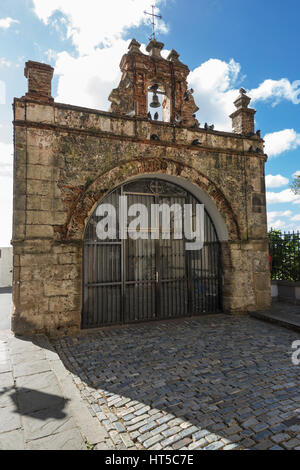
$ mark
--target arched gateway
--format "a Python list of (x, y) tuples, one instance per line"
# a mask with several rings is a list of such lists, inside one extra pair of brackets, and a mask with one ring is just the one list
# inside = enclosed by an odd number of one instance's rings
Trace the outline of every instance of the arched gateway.
[[(180, 317), (218, 312), (221, 307), (221, 269), (220, 246), (215, 226), (208, 212), (204, 208), (204, 244), (202, 248), (193, 249), (186, 239), (176, 235), (176, 227), (185, 226), (184, 207), (191, 207), (192, 226), (195, 230), (196, 205), (201, 203), (189, 191), (172, 182), (161, 179), (147, 177), (127, 182), (113, 190), (96, 208), (87, 225), (84, 242), (83, 275), (83, 301), (82, 324), (83, 328), (99, 327), (104, 325)], [(130, 231), (131, 223), (139, 212), (134, 217), (129, 215), (126, 224), (129, 230), (127, 239), (123, 239), (119, 222), (116, 228), (116, 238), (111, 236), (105, 240), (98, 238), (97, 224), (108, 214), (104, 205), (110, 204), (115, 210), (116, 220), (120, 220), (120, 196), (127, 196), (128, 209), (134, 204), (143, 205), (147, 208), (148, 220), (143, 227), (141, 222), (134, 240)], [(170, 212), (170, 225), (161, 214), (151, 225), (151, 208), (156, 205), (177, 209)]]

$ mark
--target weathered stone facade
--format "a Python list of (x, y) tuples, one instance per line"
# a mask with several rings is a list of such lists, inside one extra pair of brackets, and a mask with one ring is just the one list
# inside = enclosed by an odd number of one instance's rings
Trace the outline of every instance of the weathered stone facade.
[[(186, 82), (188, 68), (179, 61), (177, 51), (172, 51), (168, 59), (163, 59), (157, 51), (162, 43), (150, 44), (148, 48), (149, 55), (141, 54), (138, 43), (134, 40), (121, 63), (123, 74), (120, 86), (111, 94), (112, 108), (111, 113), (55, 103), (51, 95), (51, 80), (54, 70), (49, 66), (28, 61), (25, 72), (29, 80), (28, 94), (14, 101), (14, 209), (13, 232), (14, 263), (13, 298), (13, 330), (18, 334), (46, 333), (53, 336), (74, 333), (80, 329), (82, 301), (82, 248), (85, 227), (95, 207), (109, 191), (135, 175), (173, 175), (179, 182), (188, 181), (208, 195), (226, 225), (228, 236), (222, 240), (223, 298), (223, 310), (229, 314), (264, 309), (270, 305), (270, 290), (264, 173), (266, 157), (262, 139), (254, 131), (254, 111), (248, 108), (249, 101), (243, 90), (236, 103), (237, 109), (233, 116), (234, 134), (199, 128), (194, 115), (196, 105), (188, 92)], [(170, 98), (170, 123), (147, 119), (147, 90), (153, 79), (160, 80)], [(181, 122), (176, 122), (176, 115), (181, 115)], [(133, 109), (136, 114), (127, 116)], [(126, 101), (126, 89), (130, 95)], [(153, 134), (160, 140), (152, 140)]]

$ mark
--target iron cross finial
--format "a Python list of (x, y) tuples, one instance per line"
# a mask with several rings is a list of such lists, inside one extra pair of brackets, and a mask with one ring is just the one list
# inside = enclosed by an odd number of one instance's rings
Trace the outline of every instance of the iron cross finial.
[(161, 15), (156, 15), (154, 11), (156, 6), (152, 5), (152, 13), (145, 11), (144, 12), (145, 15), (148, 15), (152, 17), (152, 21), (151, 21), (153, 29), (153, 32), (149, 39), (151, 40), (154, 39), (154, 40), (156, 39), (155, 34), (155, 26), (156, 28), (155, 18), (163, 19)]

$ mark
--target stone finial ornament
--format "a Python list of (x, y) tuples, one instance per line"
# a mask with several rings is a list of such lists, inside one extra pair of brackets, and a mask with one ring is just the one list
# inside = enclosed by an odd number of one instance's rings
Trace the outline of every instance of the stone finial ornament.
[(130, 54), (134, 54), (133, 53), (137, 54), (141, 54), (141, 53), (140, 49), (141, 45), (137, 40), (134, 39), (133, 38), (128, 47), (129, 51)]
[(254, 118), (256, 110), (252, 109), (248, 107), (252, 99), (246, 95), (246, 90), (242, 88), (239, 90), (240, 96), (235, 100), (234, 104), (237, 109), (235, 112), (230, 115), (232, 122), (233, 132), (238, 134), (249, 135), (253, 135), (255, 132), (255, 125)]
[(149, 43), (146, 48), (146, 51), (149, 53), (150, 57), (157, 58), (162, 58), (161, 55), (161, 51), (164, 47), (164, 44), (161, 42), (159, 42), (154, 39), (152, 39)]
[(187, 89), (185, 93), (184, 94), (184, 101), (182, 107), (182, 112), (183, 124), (188, 127), (193, 127), (193, 129), (198, 122), (196, 119), (195, 114), (199, 109), (199, 108), (195, 103), (193, 95), (194, 91), (193, 89)]
[(175, 64), (183, 65), (183, 64), (179, 59), (179, 54), (176, 50), (172, 49), (167, 58), (167, 60)]

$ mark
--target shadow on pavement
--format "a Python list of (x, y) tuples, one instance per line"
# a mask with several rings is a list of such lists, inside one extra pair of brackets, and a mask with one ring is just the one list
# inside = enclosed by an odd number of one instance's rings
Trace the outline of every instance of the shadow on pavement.
[(29, 416), (41, 420), (47, 420), (50, 418), (57, 420), (63, 420), (67, 415), (64, 410), (69, 400), (57, 395), (50, 394), (27, 388), (21, 387), (16, 390), (14, 387), (11, 387), (0, 390), (0, 395), (8, 394), (15, 407), (14, 412), (22, 415), (23, 416)]

